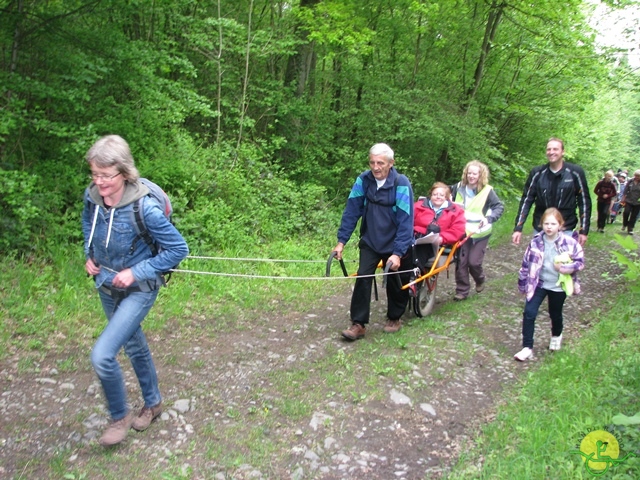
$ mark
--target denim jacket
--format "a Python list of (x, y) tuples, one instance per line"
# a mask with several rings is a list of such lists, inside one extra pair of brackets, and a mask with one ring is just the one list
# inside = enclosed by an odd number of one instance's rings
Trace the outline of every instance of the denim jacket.
[[(106, 208), (93, 183), (85, 190), (82, 220), (85, 259), (92, 258), (96, 264), (100, 265), (100, 273), (95, 276), (96, 289), (103, 285), (110, 287), (113, 279), (119, 271), (130, 268), (136, 280), (132, 287), (139, 287), (141, 291), (146, 292), (159, 288), (162, 283), (161, 272), (171, 269), (188, 255), (188, 247), (183, 237), (165, 216), (158, 204), (147, 196), (149, 190), (139, 182), (126, 182), (123, 198), (119, 204), (111, 208)], [(136, 201), (144, 196), (142, 208), (146, 229), (161, 248), (157, 256), (152, 256), (151, 250), (144, 240), (138, 237), (134, 223), (133, 207)]]
[[(524, 254), (522, 265), (519, 272), (518, 285), (519, 292), (526, 295), (527, 301), (532, 298), (537, 287), (541, 285), (540, 274), (543, 265), (544, 255), (544, 232), (541, 232), (534, 236)], [(574, 284), (574, 294), (579, 295), (581, 291), (579, 282), (577, 278), (577, 272), (584, 268), (584, 254), (581, 245), (573, 238), (560, 233), (554, 243), (557, 255), (566, 251), (574, 262), (561, 265), (559, 273), (566, 274), (571, 274)]]

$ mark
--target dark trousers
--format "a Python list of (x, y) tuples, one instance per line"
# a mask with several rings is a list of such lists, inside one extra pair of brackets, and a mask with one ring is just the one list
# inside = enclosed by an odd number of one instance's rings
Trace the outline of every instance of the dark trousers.
[(522, 334), (523, 338), (523, 347), (533, 348), (533, 341), (535, 326), (535, 321), (540, 307), (545, 297), (548, 297), (548, 311), (551, 319), (552, 329), (552, 336), (559, 336), (563, 330), (563, 306), (567, 294), (563, 291), (557, 292), (537, 287), (531, 300), (526, 301), (523, 316)]
[[(369, 322), (371, 293), (374, 277), (359, 277), (363, 275), (371, 275), (375, 273), (377, 266), (380, 261), (385, 265), (391, 253), (383, 254), (376, 252), (365, 243), (360, 240), (359, 266), (350, 308), (352, 322), (364, 325)], [(398, 320), (406, 310), (409, 298), (409, 290), (402, 290), (401, 286), (409, 282), (411, 272), (396, 274), (387, 276), (387, 317), (391, 320)], [(400, 271), (413, 269), (412, 257), (409, 252), (401, 260)], [(383, 282), (379, 281), (378, 286)]]
[(623, 228), (628, 228), (628, 231), (632, 232), (634, 229), (638, 215), (640, 212), (640, 204), (636, 205), (632, 205), (628, 203), (625, 206), (623, 214)]
[(604, 229), (609, 217), (611, 204), (610, 200), (605, 202), (597, 202), (597, 229)]
[(465, 296), (469, 296), (470, 286), (470, 281), (469, 274), (473, 278), (476, 284), (483, 283), (485, 279), (482, 265), (488, 243), (489, 237), (485, 237), (477, 241), (470, 239), (463, 244), (459, 251), (455, 274), (456, 284), (456, 293)]

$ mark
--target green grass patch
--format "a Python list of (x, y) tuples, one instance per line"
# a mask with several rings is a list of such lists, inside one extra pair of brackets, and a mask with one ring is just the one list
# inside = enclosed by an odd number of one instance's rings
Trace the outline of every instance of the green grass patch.
[[(505, 400), (499, 411), (495, 421), (485, 426), (469, 448), (465, 448), (459, 463), (448, 476), (448, 480), (522, 478), (559, 479), (594, 478), (586, 470), (576, 447), (590, 431), (608, 429), (623, 446), (625, 452), (633, 452), (640, 455), (640, 436), (637, 425), (616, 425), (613, 418), (620, 413), (631, 417), (640, 410), (640, 351), (637, 344), (640, 328), (640, 296), (626, 293), (615, 300), (616, 310), (603, 313), (601, 320), (576, 343), (556, 353), (538, 368), (527, 375), (522, 382), (505, 391)], [(640, 478), (640, 456), (611, 467), (609, 472), (598, 478), (629, 479)]]

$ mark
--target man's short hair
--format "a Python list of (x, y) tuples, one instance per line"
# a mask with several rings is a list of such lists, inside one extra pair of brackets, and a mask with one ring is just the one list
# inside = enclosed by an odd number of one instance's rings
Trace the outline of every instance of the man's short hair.
[(564, 141), (559, 138), (555, 137), (551, 137), (547, 142), (547, 144), (552, 141), (560, 142), (562, 150), (564, 150)]
[(385, 156), (386, 159), (390, 161), (394, 159), (394, 152), (388, 144), (382, 143), (377, 143), (370, 148), (369, 155), (374, 155), (376, 156), (381, 155)]

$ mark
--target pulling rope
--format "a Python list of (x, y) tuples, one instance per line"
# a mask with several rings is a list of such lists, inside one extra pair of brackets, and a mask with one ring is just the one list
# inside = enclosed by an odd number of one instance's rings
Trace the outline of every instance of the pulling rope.
[[(218, 276), (237, 277), (248, 278), (267, 279), (290, 280), (342, 280), (346, 279), (353, 280), (354, 277), (349, 276), (337, 277), (298, 277), (274, 276), (243, 274), (225, 273), (201, 271), (182, 269), (172, 269), (171, 272), (197, 274)], [(405, 270), (403, 271), (396, 271), (384, 273), (365, 275), (358, 275), (357, 278), (363, 278), (393, 275), (395, 274), (412, 272), (414, 270)]]
[[(303, 260), (281, 259), (248, 258), (240, 258), (242, 257), (234, 258), (223, 257), (203, 256), (188, 256), (185, 258), (190, 259), (213, 260), (236, 261), (266, 262), (279, 263), (324, 263), (327, 261), (321, 260)], [(351, 260), (350, 262), (355, 263), (355, 260)]]

